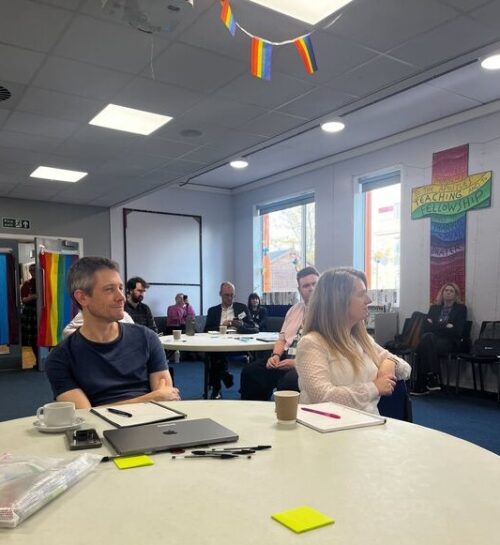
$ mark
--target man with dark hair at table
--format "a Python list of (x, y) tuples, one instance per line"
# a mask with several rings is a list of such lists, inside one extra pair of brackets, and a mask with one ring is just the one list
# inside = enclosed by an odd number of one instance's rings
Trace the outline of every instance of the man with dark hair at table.
[(138, 325), (118, 322), (123, 318), (125, 298), (123, 291), (123, 283), (116, 263), (101, 257), (85, 257), (78, 260), (70, 269), (67, 280), (68, 290), (75, 304), (81, 309), (83, 316), (83, 325), (51, 351), (46, 361), (46, 370), (56, 401), (73, 401), (77, 409), (100, 405), (175, 400), (180, 399), (178, 389), (173, 387), (164, 350), (156, 334), (149, 329)]
[(126, 290), (127, 298), (123, 309), (129, 314), (135, 323), (147, 327), (157, 333), (158, 333), (158, 329), (149, 306), (143, 302), (145, 292), (149, 288), (149, 284), (142, 278), (137, 276), (129, 279), (126, 284)]
[(292, 306), (287, 313), (278, 340), (275, 344), (272, 354), (268, 359), (260, 359), (244, 367), (241, 374), (241, 398), (245, 400), (269, 400), (275, 388), (279, 390), (294, 390), (299, 391), (298, 384), (298, 377), (295, 366), (295, 356), (297, 344), (301, 336), (307, 307), (319, 277), (318, 271), (313, 267), (306, 267), (297, 272), (298, 289), (303, 301)]
[[(235, 291), (235, 286), (230, 282), (226, 281), (221, 283), (219, 294), (221, 298), (221, 304), (213, 307), (209, 307), (205, 328), (205, 332), (213, 330), (218, 331), (220, 326), (224, 326), (238, 330), (244, 327), (257, 330), (252, 320), (247, 306), (241, 303), (233, 302)], [(221, 399), (221, 380), (227, 388), (233, 387), (234, 382), (232, 374), (228, 372), (226, 356), (222, 353), (214, 353), (209, 356), (210, 361), (209, 370), (209, 386), (212, 388), (211, 399)]]

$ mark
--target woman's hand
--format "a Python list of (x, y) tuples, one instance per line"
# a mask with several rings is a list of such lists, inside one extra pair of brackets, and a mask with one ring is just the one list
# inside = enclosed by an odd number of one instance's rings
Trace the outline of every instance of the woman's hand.
[(396, 377), (393, 375), (389, 375), (384, 374), (376, 376), (378, 377), (373, 381), (378, 390), (381, 396), (389, 396), (393, 393), (396, 383)]

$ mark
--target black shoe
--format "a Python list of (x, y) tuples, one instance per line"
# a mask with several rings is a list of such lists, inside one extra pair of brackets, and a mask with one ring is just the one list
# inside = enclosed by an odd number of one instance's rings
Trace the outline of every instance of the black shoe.
[(426, 387), (428, 391), (437, 391), (441, 390), (441, 386), (437, 375), (433, 373), (431, 373), (427, 375), (426, 380)]
[(213, 389), (211, 394), (209, 399), (218, 400), (222, 398), (222, 396), (220, 392), (220, 388), (219, 390), (215, 389)]
[(410, 395), (415, 396), (420, 396), (429, 395), (429, 393), (430, 393), (428, 389), (422, 385), (417, 385), (410, 391)]
[(224, 384), (226, 388), (231, 388), (234, 384), (234, 379), (232, 374), (226, 371), (227, 372), (224, 372), (221, 378), (221, 379)]

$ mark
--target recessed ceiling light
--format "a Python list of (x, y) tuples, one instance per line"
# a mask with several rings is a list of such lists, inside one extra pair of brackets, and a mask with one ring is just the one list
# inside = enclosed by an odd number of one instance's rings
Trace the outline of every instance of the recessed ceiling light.
[(250, 0), (253, 2), (261, 5), (309, 24), (314, 25), (340, 9), (353, 0), (309, 0), (305, 1), (275, 0)]
[(326, 132), (333, 133), (339, 132), (343, 130), (345, 128), (345, 124), (341, 121), (339, 120), (335, 120), (333, 121), (325, 122), (321, 124), (321, 129)]
[(229, 164), (231, 165), (230, 166), (236, 169), (242, 169), (247, 167), (249, 162), (242, 158), (240, 158), (238, 159), (232, 160)]
[(43, 166), (40, 166), (36, 169), (30, 175), (30, 177), (52, 180), (56, 181), (73, 182), (77, 182), (88, 174), (88, 173)]
[(92, 125), (143, 135), (149, 135), (172, 119), (172, 117), (111, 104), (109, 104), (88, 123)]
[(482, 68), (490, 70), (495, 70), (500, 69), (500, 54), (495, 54), (490, 56), (489, 56), (482, 60), (481, 65)]

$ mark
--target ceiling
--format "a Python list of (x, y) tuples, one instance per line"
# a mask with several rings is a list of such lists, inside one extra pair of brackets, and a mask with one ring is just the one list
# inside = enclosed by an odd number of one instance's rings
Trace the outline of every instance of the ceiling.
[[(170, 13), (152, 34), (140, 31), (121, 18), (120, 4), (137, 5), (135, 0), (0, 0), (0, 85), (10, 90), (11, 98), (0, 102), (0, 197), (107, 206), (112, 206), (163, 186), (186, 184), (239, 191), (295, 167), (344, 152), (362, 145), (500, 99), (500, 72), (484, 72), (475, 59), (500, 47), (500, 0), (354, 0), (331, 27), (316, 30), (312, 38), (319, 69), (313, 76), (306, 74), (293, 44), (273, 49), (271, 81), (254, 79), (249, 72), (249, 38), (237, 30), (234, 39), (219, 20), (219, 0), (194, 0), (194, 7), (181, 0), (167, 2), (182, 9)], [(297, 37), (312, 28), (245, 0), (231, 0), (236, 20), (252, 33), (277, 42)], [(174, 116), (172, 121), (148, 137), (94, 127), (87, 123), (108, 103)], [(32, 179), (28, 175), (39, 165), (85, 171), (90, 174), (76, 184)], [(326, 135), (317, 126), (331, 115), (343, 114), (348, 128), (338, 135)], [(236, 172), (226, 162), (238, 155), (247, 155), (251, 166)], [(161, 0), (139, 0), (157, 11)], [(188, 135), (193, 128), (202, 135)]]

